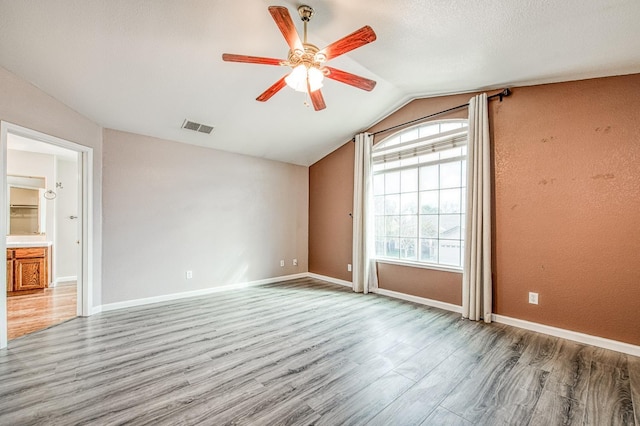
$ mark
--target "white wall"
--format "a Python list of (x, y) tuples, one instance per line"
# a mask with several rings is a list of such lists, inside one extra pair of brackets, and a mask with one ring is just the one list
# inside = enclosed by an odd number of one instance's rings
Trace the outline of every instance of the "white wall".
[(76, 242), (78, 238), (78, 219), (71, 219), (70, 216), (78, 217), (78, 162), (56, 157), (56, 182), (62, 183), (62, 187), (55, 189), (57, 196), (55, 200), (55, 238), (54, 247), (55, 279), (57, 283), (61, 280), (75, 280), (77, 276), (78, 251), (80, 246)]
[[(102, 218), (101, 214), (102, 186), (102, 128), (91, 121), (24, 80), (16, 76), (0, 66), (0, 120), (5, 121), (79, 144), (93, 148), (93, 169), (94, 173), (93, 188), (94, 197), (93, 202), (92, 216), (94, 229), (93, 256), (91, 260), (93, 267), (93, 306), (101, 306), (101, 284), (102, 272), (101, 267), (102, 233), (101, 228)], [(3, 174), (0, 178), (0, 185), (6, 185), (6, 179)]]
[[(103, 194), (104, 239), (103, 254), (103, 303), (111, 303), (269, 278), (307, 271), (308, 229), (308, 168), (111, 130), (104, 130)], [(186, 270), (193, 270), (193, 279), (185, 280)], [(292, 266), (292, 258), (298, 258), (298, 267)], [(281, 269), (279, 261), (286, 259), (286, 266)]]

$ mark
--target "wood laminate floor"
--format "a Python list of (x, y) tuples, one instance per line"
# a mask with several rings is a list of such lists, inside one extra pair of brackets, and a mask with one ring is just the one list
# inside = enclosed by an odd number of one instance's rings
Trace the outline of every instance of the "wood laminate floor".
[(86, 425), (297, 424), (336, 425), (640, 425), (640, 359), (626, 355), (501, 325), (468, 322), (456, 314), (376, 295), (355, 294), (350, 290), (310, 278), (282, 283), (77, 318), (54, 327), (13, 340), (9, 349), (0, 351), (0, 425)]
[(7, 297), (8, 336), (9, 340), (37, 331), (76, 317), (77, 312), (76, 305), (77, 286), (75, 282), (71, 282), (25, 294), (16, 294)]

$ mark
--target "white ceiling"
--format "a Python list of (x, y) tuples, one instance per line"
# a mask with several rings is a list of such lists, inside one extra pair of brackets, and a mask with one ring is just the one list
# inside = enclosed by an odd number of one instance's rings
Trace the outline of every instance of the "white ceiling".
[[(285, 73), (286, 68), (222, 62), (221, 55), (225, 52), (286, 59), (288, 47), (266, 8), (271, 4), (287, 6), (301, 33), (303, 27), (296, 14), (298, 2), (277, 0), (0, 0), (0, 64), (104, 127), (304, 165), (311, 164), (413, 97), (640, 72), (640, 0), (488, 0), (473, 2), (466, 0), (308, 0), (316, 12), (309, 26), (309, 40), (320, 48), (367, 24), (377, 32), (377, 41), (332, 60), (329, 65), (378, 81), (376, 88), (370, 93), (329, 80), (322, 89), (328, 109), (318, 112), (303, 106), (305, 96), (286, 87), (265, 104), (253, 100)], [(185, 118), (217, 127), (210, 136), (179, 128)]]

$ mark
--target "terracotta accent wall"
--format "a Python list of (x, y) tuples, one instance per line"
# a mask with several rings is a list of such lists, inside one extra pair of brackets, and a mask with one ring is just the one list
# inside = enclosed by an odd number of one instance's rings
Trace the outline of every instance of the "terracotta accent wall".
[(353, 183), (354, 143), (348, 142), (309, 168), (309, 250), (313, 250), (313, 255), (309, 254), (309, 272), (349, 281), (352, 273), (347, 271), (347, 264), (351, 263), (352, 253), (352, 220), (348, 213), (352, 213), (353, 203)]
[(444, 302), (456, 305), (461, 305), (462, 295), (462, 273), (455, 273), (444, 271), (425, 269), (385, 263), (377, 263), (379, 284), (380, 288)]
[[(512, 96), (502, 102), (490, 101), (490, 123), (492, 130), (494, 190), (494, 313), (633, 344), (640, 346), (640, 179), (640, 74), (526, 87), (514, 88)], [(460, 305), (460, 293), (443, 293), (447, 282), (456, 287), (458, 282), (446, 275), (434, 276), (435, 271), (386, 264), (379, 271), (381, 287)], [(473, 93), (413, 101), (369, 130), (373, 131), (467, 102)], [(349, 251), (344, 253), (334, 245), (332, 254), (310, 242), (309, 263), (313, 264), (315, 256), (350, 256), (350, 234)], [(310, 197), (316, 190), (331, 191), (310, 175)], [(539, 305), (527, 304), (528, 291), (539, 292)], [(311, 207), (310, 227), (324, 228), (313, 223), (323, 214)], [(331, 155), (313, 166), (329, 169)], [(352, 191), (349, 186), (336, 191)], [(467, 115), (464, 109), (457, 117)], [(333, 243), (346, 245), (346, 240)]]
[[(636, 75), (518, 88), (511, 98), (493, 106), (493, 137), (495, 170), (494, 313), (640, 345), (640, 76)], [(527, 304), (528, 291), (539, 292), (539, 305)]]

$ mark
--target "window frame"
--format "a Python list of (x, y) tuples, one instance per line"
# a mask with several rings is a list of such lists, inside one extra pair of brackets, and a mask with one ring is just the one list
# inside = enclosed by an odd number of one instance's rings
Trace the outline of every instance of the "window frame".
[[(374, 220), (373, 233), (375, 242), (374, 258), (378, 263), (406, 266), (457, 273), (462, 273), (464, 265), (465, 237), (463, 231), (466, 219), (466, 189), (467, 185), (466, 172), (468, 125), (468, 120), (460, 118), (429, 121), (402, 130), (390, 135), (374, 145), (372, 151), (372, 209)], [(460, 173), (461, 178), (460, 187), (443, 188), (440, 181), (436, 189), (438, 195), (437, 216), (438, 224), (447, 213), (442, 211), (441, 192), (450, 189), (458, 189), (460, 193), (460, 203), (457, 213), (452, 213), (460, 216), (459, 228), (461, 233), (458, 239), (442, 238), (438, 225), (436, 237), (426, 238), (420, 233), (425, 214), (420, 210), (421, 194), (427, 191), (420, 188), (421, 168), (437, 165), (438, 175), (440, 179), (440, 164), (456, 163), (461, 165)], [(415, 191), (403, 192), (401, 187), (397, 194), (385, 188), (381, 194), (373, 193), (375, 176), (394, 172), (401, 173), (408, 170), (416, 170), (417, 186)], [(398, 214), (376, 214), (375, 204), (376, 196), (397, 196), (400, 200), (403, 193), (414, 194), (417, 200), (416, 212), (402, 215), (401, 204), (397, 204)], [(459, 265), (440, 263), (440, 252), (442, 241), (459, 241)], [(422, 157), (433, 152), (439, 152), (462, 147), (461, 154), (451, 157), (439, 158), (435, 160), (402, 165), (402, 161), (408, 159), (412, 156)], [(422, 239), (434, 241), (438, 248), (437, 261), (420, 260)], [(377, 233), (377, 222), (382, 217), (386, 228), (388, 218), (398, 217), (398, 236)], [(443, 130), (439, 127), (438, 133), (429, 133), (425, 136), (420, 136), (420, 129), (444, 124), (459, 124), (461, 129), (466, 129), (464, 137), (460, 137), (460, 131), (456, 132), (450, 128)], [(377, 253), (379, 243), (387, 244), (390, 239), (396, 239), (398, 244), (398, 257), (389, 257)], [(414, 259), (402, 258), (402, 239), (412, 239), (416, 244), (414, 251)], [(415, 217), (415, 236), (403, 236), (402, 228), (403, 218)], [(393, 167), (374, 170), (381, 164), (396, 162), (400, 162)], [(416, 134), (413, 139), (402, 140), (402, 134)], [(398, 159), (392, 158), (396, 147), (398, 152)], [(395, 143), (387, 145), (386, 143), (395, 139)], [(378, 161), (374, 160), (378, 151)], [(411, 154), (412, 149), (418, 154)]]

